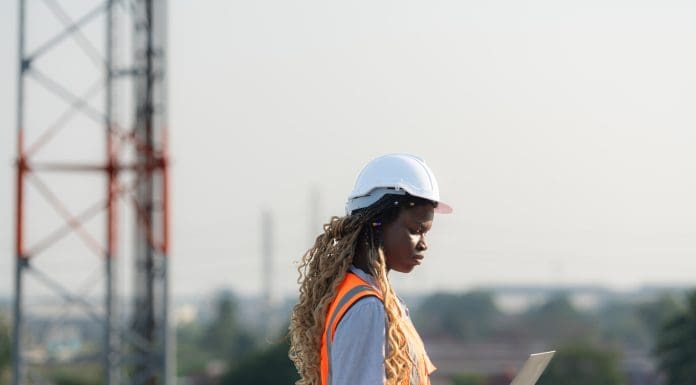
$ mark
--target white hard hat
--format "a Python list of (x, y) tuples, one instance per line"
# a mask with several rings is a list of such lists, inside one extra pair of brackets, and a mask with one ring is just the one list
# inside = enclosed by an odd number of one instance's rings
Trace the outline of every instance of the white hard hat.
[(348, 197), (346, 205), (346, 215), (350, 214), (355, 210), (367, 207), (376, 202), (382, 197), (387, 194), (405, 195), (407, 193), (414, 196), (430, 200), (438, 203), (435, 212), (442, 213), (452, 213), (452, 208), (440, 200), (438, 184), (432, 171), (423, 160), (415, 156), (407, 154), (388, 154), (372, 160), (364, 167), (358, 176), (353, 190)]

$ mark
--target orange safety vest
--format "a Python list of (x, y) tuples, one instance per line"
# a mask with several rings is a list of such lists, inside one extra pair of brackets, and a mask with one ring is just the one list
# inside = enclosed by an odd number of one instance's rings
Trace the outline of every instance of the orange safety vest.
[[(375, 296), (383, 302), (382, 294), (354, 273), (348, 272), (339, 287), (336, 296), (330, 305), (325, 320), (325, 328), (322, 336), (320, 369), (321, 373), (321, 385), (332, 385), (331, 375), (330, 354), (335, 331), (341, 319), (351, 306), (360, 299), (369, 296)], [(423, 343), (408, 317), (402, 317), (403, 327), (407, 339), (410, 353), (414, 357), (417, 364), (404, 382), (404, 385), (430, 385), (429, 374), (436, 369), (427, 356)]]

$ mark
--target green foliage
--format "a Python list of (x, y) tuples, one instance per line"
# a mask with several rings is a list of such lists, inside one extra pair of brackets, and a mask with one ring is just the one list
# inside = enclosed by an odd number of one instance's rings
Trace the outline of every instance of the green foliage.
[(556, 385), (560, 384), (575, 385), (620, 385), (625, 382), (619, 370), (619, 358), (616, 353), (598, 348), (585, 345), (574, 345), (560, 349), (553, 358), (549, 366), (539, 380), (537, 385)]
[(4, 314), (0, 314), (0, 379), (2, 379), (5, 372), (10, 365), (11, 355), (10, 329), (8, 320), (5, 318)]
[(177, 330), (177, 369), (178, 375), (183, 376), (203, 372), (210, 362), (216, 360), (226, 362), (236, 362), (242, 359), (254, 349), (255, 339), (251, 332), (241, 325), (236, 301), (231, 293), (223, 293), (218, 296), (215, 305), (215, 314), (208, 324), (193, 324), (180, 326)]
[(485, 376), (478, 374), (466, 373), (462, 373), (464, 374), (459, 374), (452, 377), (451, 380), (452, 385), (484, 385), (486, 381)]
[(677, 315), (680, 309), (679, 303), (678, 303), (673, 296), (665, 295), (656, 300), (640, 304), (637, 309), (637, 314), (639, 318), (648, 331), (651, 336), (655, 336), (659, 334), (666, 321)]
[(65, 365), (54, 369), (46, 369), (45, 377), (52, 379), (55, 385), (96, 385), (101, 384), (102, 381), (100, 368), (96, 365)]
[(261, 385), (292, 384), (299, 379), (296, 369), (288, 357), (289, 344), (286, 339), (284, 342), (276, 344), (255, 353), (243, 360), (231, 371), (226, 374), (219, 383), (222, 385)]
[(204, 331), (200, 325), (194, 324), (179, 326), (177, 329), (177, 375), (182, 376), (194, 373), (200, 373), (205, 369), (209, 361), (214, 360), (214, 354), (207, 349), (201, 341)]
[(205, 332), (202, 336), (202, 343), (212, 352), (222, 357), (237, 359), (252, 348), (254, 343), (253, 336), (241, 327), (238, 320), (238, 311), (236, 302), (231, 294), (222, 294), (217, 302), (216, 311), (216, 316)]
[(521, 324), (529, 337), (567, 343), (577, 341), (586, 341), (596, 339), (597, 327), (596, 320), (591, 317), (576, 310), (567, 297), (563, 295), (559, 295), (539, 306), (531, 309), (523, 315)]
[(460, 341), (473, 342), (488, 340), (520, 341), (541, 340), (555, 345), (582, 342), (600, 342), (639, 349), (647, 349), (653, 345), (654, 336), (667, 315), (672, 314), (677, 303), (670, 297), (664, 297), (654, 301), (637, 304), (622, 302), (609, 303), (596, 311), (581, 311), (575, 308), (567, 296), (561, 293), (539, 305), (531, 307), (523, 314), (507, 315), (500, 312), (494, 303), (492, 294), (485, 292), (471, 292), (464, 294), (437, 294), (427, 297), (413, 313), (413, 318), (422, 336), (426, 338), (452, 338)]
[(677, 302), (672, 296), (665, 295), (657, 299), (637, 304), (618, 302), (610, 303), (599, 309), (598, 318), (602, 341), (639, 349), (650, 349), (654, 346), (656, 337), (665, 321), (675, 314), (679, 306)]
[(675, 385), (692, 384), (696, 382), (696, 290), (687, 295), (686, 307), (667, 320), (658, 337), (656, 354), (660, 367), (666, 375), (666, 385)]
[(639, 316), (637, 306), (632, 304), (616, 302), (608, 304), (601, 309), (598, 314), (598, 318), (601, 338), (604, 342), (645, 349), (650, 346), (652, 337), (648, 328)]
[(495, 304), (491, 293), (485, 292), (472, 292), (461, 295), (440, 293), (429, 296), (417, 310), (414, 315), (414, 320), (423, 336), (447, 336), (466, 341), (482, 339), (489, 335), (492, 331), (496, 320), (502, 316)]

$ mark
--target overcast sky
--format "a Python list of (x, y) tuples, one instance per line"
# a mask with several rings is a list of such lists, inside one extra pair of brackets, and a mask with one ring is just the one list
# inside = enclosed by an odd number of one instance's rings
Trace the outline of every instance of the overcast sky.
[[(323, 1), (317, 0), (170, 1), (169, 69), (172, 172), (173, 293), (206, 294), (225, 286), (249, 295), (261, 292), (260, 229), (262, 209), (269, 208), (274, 216), (276, 296), (295, 292), (294, 265), (321, 226), (311, 221), (311, 190), (318, 190), (320, 220), (342, 214), (346, 197), (360, 168), (373, 157), (390, 152), (409, 152), (425, 158), (439, 180), (442, 197), (456, 209), (453, 215), (436, 217), (425, 263), (410, 275), (393, 277), (403, 292), (464, 289), (487, 284), (598, 284), (625, 290), (645, 284), (696, 284), (696, 22), (696, 2), (666, 0), (534, 1)], [(0, 2), (0, 123), (0, 277), (0, 295), (12, 294), (13, 242), (17, 25), (15, 0)], [(82, 265), (54, 253), (52, 271), (66, 278), (85, 273)], [(86, 146), (99, 149), (104, 145), (68, 135), (68, 140), (53, 150), (70, 153)], [(69, 56), (53, 59), (80, 72), (85, 60), (73, 65)], [(51, 25), (50, 15), (33, 21)], [(87, 253), (85, 248), (73, 248), (70, 253)], [(46, 110), (35, 103), (32, 112)]]

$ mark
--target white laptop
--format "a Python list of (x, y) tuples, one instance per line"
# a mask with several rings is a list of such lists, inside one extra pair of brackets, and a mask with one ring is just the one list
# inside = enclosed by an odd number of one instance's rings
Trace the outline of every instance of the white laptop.
[(554, 351), (531, 354), (520, 371), (518, 373), (512, 381), (510, 385), (534, 385), (537, 381), (547, 366), (555, 352)]

